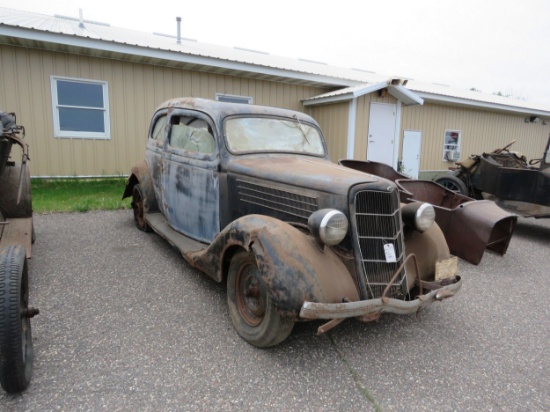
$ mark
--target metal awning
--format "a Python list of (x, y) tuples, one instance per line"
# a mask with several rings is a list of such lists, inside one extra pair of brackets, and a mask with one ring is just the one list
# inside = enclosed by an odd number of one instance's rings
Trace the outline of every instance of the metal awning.
[(386, 81), (349, 87), (341, 89), (331, 92), (316, 96), (303, 100), (304, 106), (311, 106), (348, 101), (355, 99), (361, 96), (385, 89), (393, 96), (407, 106), (412, 105), (421, 105), (425, 102), (421, 97), (406, 87), (406, 80), (393, 78)]

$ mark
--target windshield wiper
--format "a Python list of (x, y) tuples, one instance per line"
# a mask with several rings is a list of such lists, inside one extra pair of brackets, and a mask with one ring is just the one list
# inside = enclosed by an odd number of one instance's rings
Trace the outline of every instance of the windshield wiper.
[(293, 115), (293, 116), (297, 121), (299, 125), (300, 129), (301, 133), (302, 131), (303, 136), (306, 141), (309, 146), (310, 144), (310, 143), (307, 137), (307, 133), (305, 132), (302, 124), (298, 118), (296, 114)]

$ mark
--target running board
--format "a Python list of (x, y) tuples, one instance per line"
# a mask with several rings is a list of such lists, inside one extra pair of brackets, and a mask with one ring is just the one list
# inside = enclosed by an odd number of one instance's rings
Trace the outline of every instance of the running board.
[(145, 220), (150, 227), (158, 234), (167, 240), (171, 245), (177, 249), (183, 254), (203, 250), (209, 245), (192, 239), (178, 232), (171, 228), (162, 213), (156, 213), (146, 214)]
[(27, 258), (31, 258), (32, 254), (32, 240), (33, 224), (32, 217), (26, 218), (9, 218), (4, 221), (6, 222), (0, 222), (0, 248), (11, 245), (20, 245), (25, 247), (26, 255)]

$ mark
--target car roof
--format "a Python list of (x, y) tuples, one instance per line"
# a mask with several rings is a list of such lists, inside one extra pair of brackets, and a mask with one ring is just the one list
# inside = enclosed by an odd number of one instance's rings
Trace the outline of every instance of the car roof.
[(156, 110), (168, 109), (171, 110), (177, 108), (197, 110), (206, 113), (215, 120), (220, 121), (227, 116), (238, 115), (253, 115), (257, 116), (262, 115), (268, 116), (295, 117), (302, 121), (306, 121), (317, 125), (317, 122), (311, 117), (301, 112), (274, 107), (249, 104), (234, 103), (218, 101), (200, 98), (188, 97), (181, 97), (168, 100), (162, 103)]

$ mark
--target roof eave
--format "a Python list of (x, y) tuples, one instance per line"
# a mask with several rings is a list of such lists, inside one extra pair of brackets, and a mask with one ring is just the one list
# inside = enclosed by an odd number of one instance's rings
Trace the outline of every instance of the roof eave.
[(455, 97), (441, 95), (419, 91), (415, 91), (415, 93), (426, 101), (431, 102), (443, 103), (451, 105), (463, 106), (472, 108), (473, 107), (493, 111), (497, 111), (513, 113), (520, 115), (533, 115), (546, 117), (550, 117), (550, 111), (546, 111), (537, 109), (532, 109), (518, 106), (514, 106), (495, 103), (478, 101)]
[(304, 106), (311, 106), (349, 101), (358, 97), (378, 91), (387, 88), (389, 93), (404, 104), (408, 106), (417, 104), (421, 105), (425, 102), (415, 93), (400, 85), (396, 85), (388, 84), (388, 81), (371, 84), (345, 93), (323, 96), (314, 97), (303, 101)]
[(145, 58), (149, 64), (172, 62), (200, 66), (204, 72), (210, 69), (217, 71), (224, 70), (228, 74), (245, 72), (265, 79), (278, 81), (289, 80), (302, 84), (325, 87), (346, 87), (361, 82), (355, 82), (348, 79), (342, 79), (310, 73), (286, 70), (272, 67), (205, 56), (188, 54), (182, 51), (157, 49), (129, 44), (51, 32), (0, 24), (0, 43), (66, 52), (68, 48), (73, 48), (83, 54), (109, 58), (116, 56), (125, 60), (134, 61)]

